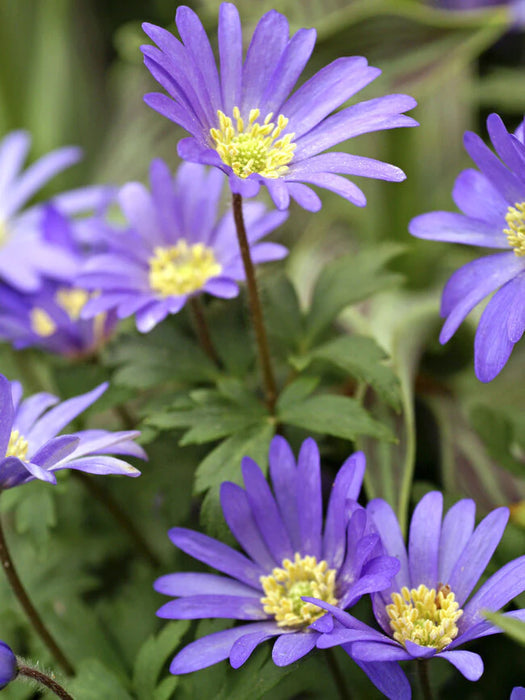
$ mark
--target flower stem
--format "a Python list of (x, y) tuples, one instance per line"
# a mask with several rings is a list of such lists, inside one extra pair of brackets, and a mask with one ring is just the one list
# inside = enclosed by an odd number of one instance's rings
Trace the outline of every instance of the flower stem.
[(217, 367), (221, 367), (221, 362), (217, 354), (211, 338), (202, 305), (198, 299), (194, 297), (189, 299), (189, 304), (193, 318), (196, 332), (201, 346), (206, 354)]
[(39, 635), (62, 668), (67, 675), (74, 675), (74, 671), (73, 667), (45, 626), (43, 622), (28, 596), (15, 568), (8, 549), (2, 525), (2, 522), (0, 518), (0, 561), (10, 585), (35, 630)]
[(339, 694), (340, 700), (351, 700), (351, 695), (348, 689), (334, 652), (334, 649), (329, 648), (325, 651), (328, 665)]
[(58, 683), (54, 679), (40, 671), (32, 667), (27, 666), (19, 662), (18, 667), (18, 674), (31, 679), (46, 687), (54, 693), (58, 697), (64, 700), (73, 700), (73, 697)]
[(425, 660), (418, 660), (416, 662), (418, 669), (418, 673), (424, 699), (425, 700), (434, 700), (429, 678), (428, 669), (428, 662)]
[(160, 567), (160, 562), (158, 558), (151, 549), (148, 544), (131, 519), (109, 492), (94, 480), (82, 472), (74, 470), (70, 473), (87, 488), (87, 490), (102, 504), (106, 507), (109, 512), (129, 536), (134, 543), (137, 549), (155, 570)]
[(255, 333), (265, 390), (266, 403), (269, 411), (273, 415), (275, 411), (275, 406), (277, 395), (276, 383), (272, 367), (266, 330), (256, 282), (255, 272), (250, 252), (244, 221), (242, 206), (242, 198), (240, 194), (233, 193), (232, 197), (233, 205), (233, 212), (242, 259), (245, 271), (251, 317)]

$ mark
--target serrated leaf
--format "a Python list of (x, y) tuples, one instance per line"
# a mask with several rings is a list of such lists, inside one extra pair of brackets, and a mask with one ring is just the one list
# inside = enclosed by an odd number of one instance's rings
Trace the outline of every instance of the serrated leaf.
[(101, 698), (111, 698), (111, 700), (133, 700), (131, 695), (118, 677), (97, 659), (87, 659), (79, 663), (76, 677), (69, 684), (68, 689), (76, 700), (101, 700)]
[(292, 425), (317, 433), (322, 433), (354, 441), (359, 435), (365, 435), (383, 440), (394, 441), (395, 437), (388, 427), (377, 421), (355, 400), (347, 397), (331, 395), (319, 395), (307, 398), (295, 404), (288, 405), (284, 407), (278, 405), (278, 417), (281, 422)]
[[(158, 635), (149, 637), (139, 651), (135, 661), (133, 672), (133, 689), (139, 700), (149, 700), (153, 697), (157, 698), (157, 683), (158, 677), (169, 655), (174, 652), (189, 627), (189, 621), (183, 620), (169, 622)], [(163, 682), (164, 690), (159, 691), (158, 698), (170, 696), (161, 694), (167, 690), (172, 693), (174, 686), (172, 682), (167, 685)], [(164, 680), (170, 680), (174, 677)]]
[(483, 615), (487, 618), (503, 631), (504, 633), (523, 646), (525, 646), (525, 622), (499, 613), (483, 611)]
[(400, 406), (400, 383), (392, 368), (383, 363), (387, 356), (372, 338), (361, 336), (354, 335), (339, 337), (313, 350), (308, 356), (309, 360), (317, 359), (326, 361), (341, 369), (350, 375), (372, 386), (383, 399), (397, 410)]
[(198, 466), (195, 475), (195, 493), (201, 493), (216, 485), (227, 480), (239, 483), (241, 479), (241, 472), (240, 467), (242, 458), (248, 456), (255, 460), (263, 469), (266, 465), (268, 448), (275, 431), (274, 425), (266, 422), (239, 431), (219, 444), (216, 448), (212, 450)]

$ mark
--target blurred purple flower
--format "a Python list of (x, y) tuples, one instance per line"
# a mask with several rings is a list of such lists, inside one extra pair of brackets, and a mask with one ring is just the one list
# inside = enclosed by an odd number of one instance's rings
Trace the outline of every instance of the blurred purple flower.
[(517, 28), (522, 28), (525, 24), (525, 0), (434, 0), (434, 4), (446, 10), (461, 11), (477, 10), (499, 6), (508, 6), (510, 22)]
[(406, 177), (399, 168), (376, 160), (347, 153), (321, 152), (357, 135), (392, 128), (414, 126), (418, 123), (402, 113), (416, 106), (415, 99), (405, 95), (390, 95), (355, 104), (336, 113), (332, 113), (377, 77), (381, 70), (369, 66), (363, 57), (341, 57), (321, 70), (290, 95), (312, 53), (316, 37), (315, 29), (301, 29), (290, 39), (287, 19), (275, 10), (268, 11), (258, 22), (243, 63), (242, 29), (238, 12), (233, 4), (225, 3), (220, 5), (218, 33), (220, 73), (207, 36), (198, 16), (187, 6), (177, 7), (176, 22), (182, 42), (162, 28), (145, 23), (143, 29), (158, 47), (142, 46), (147, 68), (171, 97), (158, 93), (147, 94), (144, 99), (148, 105), (185, 129), (192, 136), (179, 142), (178, 151), (182, 159), (216, 166), (228, 174), (232, 192), (248, 197), (256, 195), (261, 184), (265, 185), (278, 209), (287, 209), (291, 195), (305, 210), (318, 211), (322, 201), (308, 185), (329, 189), (361, 207), (367, 203), (360, 188), (339, 174), (361, 176), (400, 182)]
[(185, 647), (172, 661), (170, 672), (177, 674), (198, 670), (228, 658), (234, 668), (241, 667), (258, 644), (277, 636), (272, 653), (273, 660), (279, 667), (292, 663), (313, 649), (320, 635), (309, 627), (322, 613), (314, 606), (301, 602), (301, 595), (316, 595), (342, 608), (350, 607), (364, 594), (386, 588), (399, 567), (396, 559), (384, 556), (379, 536), (371, 532), (365, 510), (356, 503), (365, 470), (365, 459), (363, 453), (356, 453), (346, 460), (335, 479), (323, 528), (320, 459), (315, 440), (307, 439), (303, 444), (296, 464), (291, 448), (283, 437), (277, 436), (272, 441), (269, 452), (270, 473), (273, 484), (273, 494), (261, 470), (248, 456), (241, 462), (245, 489), (231, 482), (222, 483), (221, 504), (227, 524), (244, 551), (245, 555), (208, 536), (181, 528), (173, 528), (168, 535), (179, 549), (224, 573), (227, 577), (206, 573), (176, 573), (163, 576), (156, 581), (155, 590), (179, 598), (164, 605), (157, 613), (160, 617), (174, 619), (229, 618), (249, 623), (203, 637)]
[(510, 696), (510, 700), (525, 700), (525, 687), (517, 686), (513, 688), (513, 689)]
[[(25, 293), (0, 282), (0, 338), (12, 343), (16, 349), (36, 346), (54, 353), (76, 358), (88, 356), (98, 350), (115, 328), (117, 321), (114, 313), (101, 314), (93, 319), (85, 320), (80, 318), (80, 311), (91, 296), (87, 291), (75, 285), (78, 272), (87, 255), (85, 241), (78, 240), (77, 225), (61, 214), (53, 206), (43, 206), (42, 237), (45, 242), (55, 246), (72, 258), (68, 277), (64, 266), (64, 278), (61, 282), (43, 278), (39, 292)], [(81, 222), (84, 230), (89, 224), (93, 229), (97, 223), (85, 220)]]
[[(390, 506), (380, 498), (370, 501), (367, 510), (382, 540), (386, 552), (399, 560), (400, 570), (388, 587), (372, 596), (375, 617), (386, 634), (376, 631), (334, 606), (319, 601), (320, 607), (331, 612), (334, 618), (331, 629), (325, 624), (325, 633), (318, 641), (318, 647), (325, 648), (340, 644), (355, 661), (374, 663), (375, 681), (382, 680), (382, 663), (415, 659), (443, 658), (452, 664), (470, 681), (478, 680), (483, 672), (483, 662), (477, 653), (458, 649), (462, 644), (502, 631), (483, 616), (484, 611), (497, 611), (525, 589), (525, 555), (509, 562), (482, 584), (475, 594), (471, 595), (503, 534), (509, 515), (508, 508), (498, 508), (485, 517), (475, 530), (475, 503), (469, 499), (461, 500), (450, 509), (442, 521), (443, 498), (440, 492), (432, 492), (424, 496), (414, 510), (410, 527), (408, 553), (406, 549), (397, 519)], [(395, 700), (410, 699), (410, 689), (407, 683), (384, 694)], [(504, 613), (511, 618), (525, 620), (525, 609)]]
[(453, 192), (454, 201), (464, 214), (439, 211), (420, 215), (411, 221), (409, 228), (411, 234), (420, 238), (500, 249), (506, 252), (480, 258), (467, 264), (454, 273), (444, 288), (440, 313), (446, 319), (440, 335), (440, 343), (447, 343), (470, 311), (487, 296), (494, 292), (481, 317), (475, 337), (475, 371), (479, 381), (488, 382), (495, 378), (506, 364), (514, 345), (522, 337), (525, 327), (525, 155), (523, 122), (514, 135), (509, 134), (499, 116), (492, 113), (487, 120), (488, 131), (498, 159), (476, 134), (467, 131), (464, 140), (465, 148), (480, 170), (466, 169), (457, 178)]
[(15, 656), (10, 647), (4, 642), (0, 640), (0, 689), (4, 688), (17, 676), (17, 661)]
[[(78, 161), (81, 157), (81, 149), (74, 147), (65, 147), (47, 154), (21, 174), (21, 170), (30, 146), (30, 135), (23, 131), (12, 131), (0, 143), (0, 278), (14, 287), (26, 292), (36, 291), (40, 285), (42, 275), (57, 279), (68, 278), (72, 263), (71, 258), (66, 251), (49, 243), (40, 234), (42, 206), (37, 204), (21, 211), (22, 207), (55, 175)], [(64, 214), (73, 214), (96, 208), (104, 204), (110, 196), (110, 188), (95, 186), (66, 192), (51, 199), (55, 207)]]
[(112, 432), (104, 430), (85, 430), (58, 436), (60, 431), (101, 396), (107, 388), (106, 383), (85, 394), (70, 399), (60, 403), (58, 398), (48, 393), (38, 393), (22, 401), (22, 386), (17, 382), (10, 382), (0, 373), (0, 454), (5, 455), (0, 460), (0, 489), (4, 490), (38, 479), (56, 484), (54, 472), (66, 468), (75, 469), (93, 474), (116, 474), (136, 477), (141, 473), (125, 461), (107, 454), (111, 453), (147, 459), (142, 448), (132, 441), (141, 434), (137, 431)]
[[(139, 331), (148, 332), (168, 315), (178, 313), (190, 297), (205, 292), (221, 298), (231, 298), (238, 295), (238, 282), (245, 278), (232, 213), (228, 213), (217, 222), (219, 202), (225, 178), (221, 172), (214, 170), (209, 171), (201, 165), (185, 163), (179, 169), (175, 179), (162, 159), (152, 161), (150, 172), (151, 194), (141, 183), (129, 183), (121, 189), (118, 199), (130, 226), (127, 230), (114, 233), (107, 253), (95, 256), (88, 261), (79, 280), (82, 285), (99, 293), (87, 303), (82, 312), (84, 319), (114, 308), (119, 319), (136, 314), (136, 324)], [(287, 219), (287, 214), (274, 211), (267, 213), (261, 202), (245, 206), (244, 214), (252, 259), (255, 264), (283, 258), (288, 250), (279, 244), (258, 241)]]

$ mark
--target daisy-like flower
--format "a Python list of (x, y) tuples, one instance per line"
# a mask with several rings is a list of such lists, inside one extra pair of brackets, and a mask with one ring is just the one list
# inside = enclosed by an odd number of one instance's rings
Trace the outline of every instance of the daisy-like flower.
[[(239, 293), (237, 282), (245, 278), (233, 217), (230, 211), (217, 221), (219, 202), (225, 178), (218, 170), (208, 171), (201, 165), (184, 163), (174, 178), (164, 162), (159, 159), (152, 162), (150, 171), (151, 193), (141, 183), (127, 183), (119, 193), (118, 200), (131, 228), (116, 233), (109, 242), (109, 251), (88, 261), (80, 278), (82, 285), (97, 292), (97, 296), (88, 301), (82, 312), (84, 319), (114, 308), (119, 319), (136, 314), (136, 324), (139, 331), (147, 332), (168, 315), (178, 313), (190, 297), (205, 292), (221, 298), (232, 298)], [(245, 208), (245, 219), (253, 263), (260, 263), (283, 258), (288, 252), (280, 244), (258, 241), (286, 219), (286, 213), (274, 211), (267, 213), (263, 204), (253, 203)]]
[(354, 175), (401, 182), (406, 177), (399, 168), (376, 160), (349, 154), (323, 151), (354, 136), (379, 130), (418, 125), (413, 119), (401, 113), (416, 106), (414, 99), (405, 95), (389, 95), (362, 102), (332, 113), (378, 76), (381, 70), (369, 66), (364, 57), (339, 58), (321, 70), (291, 94), (313, 50), (316, 34), (315, 29), (301, 29), (290, 39), (287, 18), (273, 9), (258, 22), (243, 62), (242, 31), (238, 11), (232, 3), (222, 3), (219, 12), (218, 37), (220, 74), (206, 33), (196, 14), (186, 6), (177, 8), (176, 21), (181, 41), (162, 28), (146, 23), (142, 28), (159, 47), (147, 46), (142, 47), (147, 68), (171, 97), (155, 92), (144, 97), (148, 105), (192, 134), (177, 145), (181, 159), (217, 166), (228, 175), (232, 192), (248, 197), (256, 195), (261, 184), (266, 186), (277, 208), (287, 209), (291, 195), (304, 209), (316, 211), (322, 206), (319, 197), (308, 185), (329, 189), (359, 206), (366, 205), (365, 196), (357, 186), (341, 175)]
[(105, 313), (88, 320), (80, 318), (80, 313), (91, 295), (84, 289), (76, 286), (76, 276), (87, 255), (83, 241), (77, 239), (73, 222), (59, 213), (55, 208), (48, 205), (44, 208), (42, 227), (44, 240), (59, 247), (71, 257), (72, 264), (69, 271), (69, 276), (61, 281), (44, 279), (37, 293), (24, 293), (0, 282), (0, 338), (12, 343), (16, 349), (36, 346), (54, 353), (76, 358), (85, 357), (97, 351), (109, 337), (118, 322), (114, 313)]
[[(460, 649), (467, 642), (502, 631), (484, 617), (484, 611), (497, 611), (525, 589), (525, 555), (509, 562), (482, 584), (475, 594), (471, 595), (503, 534), (509, 515), (508, 508), (498, 508), (485, 517), (475, 529), (475, 503), (469, 499), (461, 500), (452, 507), (442, 520), (443, 498), (440, 492), (432, 492), (423, 497), (415, 509), (411, 521), (407, 553), (396, 516), (389, 505), (381, 499), (372, 500), (366, 508), (382, 540), (386, 552), (399, 560), (400, 568), (389, 587), (372, 595), (374, 614), (384, 633), (375, 630), (334, 606), (319, 601), (320, 607), (331, 612), (335, 621), (318, 642), (320, 649), (341, 644), (355, 661), (374, 662), (375, 680), (381, 679), (381, 662), (387, 662), (438, 657), (451, 662), (468, 680), (477, 681), (483, 672), (483, 661), (477, 653)], [(410, 699), (410, 690), (407, 685), (391, 691), (387, 696), (396, 700)], [(525, 621), (525, 609), (504, 614)]]
[(363, 594), (385, 588), (398, 568), (397, 560), (384, 556), (379, 536), (370, 532), (365, 510), (356, 504), (364, 473), (365, 461), (362, 453), (355, 453), (344, 463), (337, 476), (331, 494), (323, 530), (320, 460), (317, 444), (309, 438), (303, 444), (296, 464), (291, 448), (283, 437), (276, 436), (270, 445), (269, 460), (273, 494), (258, 465), (249, 458), (243, 458), (242, 467), (245, 489), (231, 482), (222, 483), (221, 502), (226, 522), (245, 553), (241, 553), (206, 535), (181, 528), (173, 528), (168, 535), (179, 549), (222, 572), (227, 576), (205, 573), (176, 573), (163, 576), (154, 583), (156, 591), (179, 598), (164, 605), (157, 613), (160, 617), (174, 619), (225, 618), (243, 621), (239, 626), (204, 637), (189, 644), (174, 659), (169, 670), (175, 674), (199, 670), (229, 657), (233, 668), (241, 666), (259, 643), (276, 636), (272, 657), (279, 667), (292, 663), (312, 650), (320, 635), (309, 627), (322, 614), (317, 607), (302, 602), (301, 596), (313, 595), (342, 608), (353, 605)]
[(68, 424), (100, 397), (108, 387), (105, 383), (85, 394), (72, 398), (60, 403), (58, 398), (48, 393), (38, 393), (22, 401), (22, 386), (17, 382), (10, 382), (0, 374), (0, 456), (0, 491), (38, 479), (56, 484), (54, 472), (66, 468), (78, 470), (93, 474), (116, 474), (135, 477), (140, 475), (139, 471), (124, 460), (110, 455), (116, 454), (147, 459), (146, 455), (142, 448), (132, 441), (141, 434), (137, 431), (112, 432), (100, 429), (80, 431), (63, 435), (56, 435)]
[[(23, 206), (55, 175), (79, 161), (81, 157), (81, 149), (74, 147), (65, 147), (49, 153), (36, 162), (23, 173), (20, 173), (30, 147), (30, 135), (23, 131), (15, 131), (8, 134), (0, 143), (0, 279), (24, 292), (36, 291), (40, 285), (42, 275), (57, 279), (67, 278), (73, 262), (67, 251), (50, 243), (41, 236), (40, 224), (42, 213), (42, 205), (34, 205), (22, 211)], [(111, 195), (110, 188), (94, 186), (62, 193), (53, 198), (54, 205), (64, 214), (75, 214), (96, 208), (106, 203)]]
[(467, 169), (457, 177), (453, 192), (454, 201), (464, 214), (440, 211), (420, 215), (411, 221), (409, 228), (411, 234), (420, 238), (487, 247), (504, 251), (469, 262), (453, 274), (444, 288), (440, 312), (446, 319), (440, 335), (441, 344), (448, 341), (471, 310), (487, 296), (495, 292), (483, 312), (475, 336), (475, 370), (477, 378), (486, 383), (495, 378), (506, 364), (514, 345), (522, 337), (525, 327), (525, 162), (524, 127), (523, 122), (514, 135), (509, 134), (499, 116), (492, 113), (487, 120), (488, 131), (497, 156), (473, 132), (466, 132), (464, 140), (466, 150), (480, 170)]

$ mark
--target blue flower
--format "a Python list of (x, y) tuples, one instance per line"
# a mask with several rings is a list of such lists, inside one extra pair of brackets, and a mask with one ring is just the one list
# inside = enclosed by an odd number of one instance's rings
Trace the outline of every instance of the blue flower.
[[(25, 131), (13, 131), (0, 142), (0, 278), (11, 286), (26, 292), (36, 291), (41, 283), (41, 276), (46, 275), (54, 279), (67, 278), (73, 262), (66, 251), (46, 241), (41, 235), (40, 224), (42, 213), (42, 205), (35, 205), (21, 211), (22, 207), (54, 176), (80, 159), (82, 151), (75, 147), (65, 147), (47, 154), (21, 174), (21, 169), (30, 147), (30, 137)], [(106, 202), (110, 196), (110, 188), (94, 186), (63, 193), (54, 197), (53, 202), (57, 209), (64, 214), (74, 214), (95, 208)]]
[(446, 319), (440, 335), (441, 344), (448, 341), (471, 310), (486, 297), (494, 292), (481, 317), (475, 337), (475, 373), (481, 381), (488, 382), (495, 378), (506, 364), (515, 343), (521, 339), (525, 328), (525, 163), (524, 124), (520, 126), (514, 135), (509, 134), (499, 116), (493, 113), (488, 117), (487, 126), (498, 159), (476, 134), (467, 131), (464, 138), (465, 148), (480, 170), (466, 169), (457, 178), (453, 192), (454, 201), (464, 214), (439, 211), (421, 215), (411, 221), (409, 229), (411, 234), (420, 238), (487, 247), (504, 251), (471, 261), (454, 273), (444, 288), (440, 312)]
[[(372, 595), (374, 614), (383, 632), (375, 630), (334, 606), (319, 601), (320, 607), (331, 612), (334, 619), (330, 629), (325, 623), (324, 634), (318, 641), (319, 648), (341, 645), (354, 660), (373, 665), (373, 682), (392, 700), (409, 700), (410, 692), (408, 681), (388, 691), (389, 664), (403, 660), (441, 658), (452, 664), (469, 680), (478, 680), (483, 672), (483, 661), (477, 653), (460, 649), (464, 643), (502, 631), (484, 616), (484, 611), (497, 611), (525, 590), (525, 555), (508, 563), (484, 582), (476, 592), (472, 593), (503, 534), (509, 515), (508, 508), (498, 508), (485, 517), (475, 529), (475, 503), (469, 499), (461, 500), (453, 506), (442, 520), (443, 498), (440, 492), (430, 492), (415, 507), (410, 526), (408, 552), (405, 546), (397, 519), (390, 506), (380, 498), (372, 501), (366, 507), (387, 553), (397, 558), (401, 568), (388, 587)], [(525, 609), (504, 613), (508, 617), (525, 621)]]
[[(225, 180), (223, 174), (215, 170), (209, 172), (201, 165), (185, 163), (179, 169), (175, 179), (162, 159), (152, 161), (150, 172), (151, 193), (141, 183), (129, 183), (121, 189), (118, 199), (129, 225), (125, 231), (115, 231), (109, 243), (109, 252), (92, 257), (86, 264), (79, 281), (84, 286), (97, 292), (97, 296), (88, 301), (82, 312), (84, 319), (114, 308), (119, 319), (135, 314), (138, 331), (148, 332), (168, 315), (178, 313), (190, 298), (203, 292), (222, 298), (231, 298), (239, 293), (237, 281), (244, 280), (244, 271), (232, 214), (228, 213), (218, 220), (219, 201)], [(288, 250), (279, 244), (259, 241), (286, 219), (287, 214), (274, 211), (267, 213), (263, 204), (253, 203), (245, 207), (244, 213), (252, 259), (255, 264), (283, 258)]]
[(17, 382), (10, 382), (0, 373), (0, 456), (0, 491), (38, 479), (56, 484), (55, 471), (68, 468), (95, 474), (117, 474), (135, 477), (140, 475), (139, 471), (124, 460), (114, 457), (109, 453), (146, 459), (146, 455), (141, 447), (132, 441), (141, 433), (137, 431), (112, 432), (100, 429), (80, 431), (63, 435), (56, 435), (104, 393), (108, 384), (103, 384), (88, 393), (72, 398), (60, 403), (58, 398), (48, 393), (38, 393), (22, 401), (22, 386)]
[(323, 528), (320, 459), (316, 442), (308, 438), (303, 444), (296, 464), (291, 448), (283, 437), (276, 436), (270, 445), (269, 460), (273, 494), (257, 463), (245, 457), (242, 466), (245, 489), (231, 482), (222, 483), (221, 504), (227, 524), (246, 554), (242, 554), (226, 545), (205, 535), (181, 528), (173, 528), (168, 535), (179, 549), (222, 572), (225, 576), (206, 573), (174, 573), (159, 578), (155, 584), (156, 591), (178, 598), (163, 606), (157, 613), (160, 617), (174, 619), (225, 618), (243, 621), (239, 626), (209, 635), (193, 642), (180, 651), (171, 664), (170, 671), (177, 674), (198, 670), (228, 658), (235, 669), (241, 666), (259, 643), (277, 636), (272, 655), (274, 662), (281, 667), (292, 663), (313, 649), (320, 635), (309, 626), (322, 615), (316, 607), (301, 601), (302, 595), (315, 595), (341, 608), (351, 607), (364, 594), (387, 587), (398, 568), (398, 561), (384, 555), (379, 537), (371, 531), (365, 510), (356, 504), (365, 469), (365, 457), (358, 452), (346, 460), (335, 479)]
[(178, 152), (182, 159), (216, 166), (228, 174), (232, 192), (248, 197), (256, 195), (261, 184), (266, 186), (277, 208), (286, 210), (291, 195), (306, 210), (317, 211), (321, 206), (320, 198), (308, 185), (329, 189), (361, 207), (367, 199), (359, 188), (341, 175), (354, 175), (401, 182), (406, 177), (399, 168), (376, 160), (347, 153), (323, 152), (341, 142), (358, 135), (385, 129), (418, 125), (413, 119), (401, 113), (416, 106), (414, 99), (405, 95), (390, 95), (355, 104), (333, 114), (340, 107), (379, 75), (381, 70), (369, 66), (364, 57), (339, 58), (321, 70), (291, 94), (312, 53), (316, 37), (315, 29), (301, 29), (290, 39), (287, 19), (274, 9), (266, 13), (257, 24), (244, 61), (241, 26), (238, 11), (232, 3), (220, 5), (218, 33), (220, 74), (206, 33), (198, 17), (190, 8), (182, 6), (177, 9), (176, 22), (182, 42), (160, 27), (144, 23), (143, 29), (158, 47), (144, 46), (145, 63), (153, 76), (169, 94), (152, 93), (144, 97), (148, 105), (192, 134), (178, 144)]
[(4, 642), (0, 640), (0, 689), (4, 688), (17, 676), (17, 661), (15, 656), (10, 647)]

